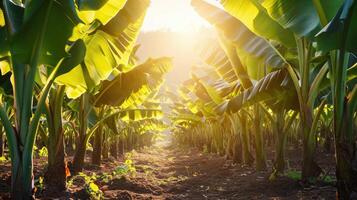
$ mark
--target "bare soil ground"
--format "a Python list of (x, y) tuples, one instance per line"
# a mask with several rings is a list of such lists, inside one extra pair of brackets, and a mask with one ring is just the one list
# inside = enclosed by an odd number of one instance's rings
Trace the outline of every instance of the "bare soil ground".
[[(269, 180), (270, 170), (260, 172), (256, 172), (254, 168), (236, 165), (222, 157), (217, 155), (206, 154), (194, 149), (185, 149), (166, 146), (155, 146), (132, 153), (132, 160), (136, 169), (135, 175), (129, 175), (115, 178), (105, 181), (99, 178), (95, 182), (103, 193), (104, 199), (121, 199), (125, 200), (136, 199), (165, 199), (169, 200), (188, 199), (232, 199), (236, 200), (265, 199), (279, 200), (286, 199), (292, 200), (297, 199), (335, 199), (336, 194), (336, 189), (331, 182), (328, 183), (321, 181), (312, 186), (304, 187), (298, 181), (286, 176), (280, 177), (273, 181)], [(38, 199), (88, 199), (90, 198), (83, 188), (84, 183), (80, 181), (75, 181), (66, 192), (59, 193), (39, 191), (37, 195)], [(9, 199), (10, 169), (9, 163), (2, 163), (0, 166), (0, 199)], [(85, 167), (84, 174), (90, 174), (95, 172), (97, 176), (110, 172), (123, 162), (110, 160), (104, 162), (101, 167), (97, 167), (89, 165)], [(333, 177), (333, 158), (331, 154), (326, 154), (322, 153), (319, 157), (319, 164), (328, 172), (327, 176)], [(300, 152), (295, 150), (289, 150), (287, 154), (289, 160), (290, 170), (292, 170), (300, 165)], [(36, 177), (42, 176), (44, 171), (45, 159), (36, 159), (35, 166), (35, 173)]]

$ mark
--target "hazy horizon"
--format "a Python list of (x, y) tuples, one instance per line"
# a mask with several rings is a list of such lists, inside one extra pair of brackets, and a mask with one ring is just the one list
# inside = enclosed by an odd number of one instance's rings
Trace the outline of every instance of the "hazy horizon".
[(156, 58), (165, 56), (168, 57), (173, 57), (173, 69), (167, 74), (166, 79), (166, 85), (173, 89), (177, 88), (182, 82), (190, 77), (190, 73), (191, 67), (196, 65), (200, 65), (201, 61), (199, 55), (202, 49), (201, 49), (206, 40), (211, 42), (215, 40), (215, 33), (214, 29), (207, 28), (201, 30), (194, 33), (187, 33), (167, 31), (160, 31), (142, 32), (139, 36), (137, 44), (140, 44), (137, 54), (141, 62), (145, 62), (144, 61), (149, 58)]

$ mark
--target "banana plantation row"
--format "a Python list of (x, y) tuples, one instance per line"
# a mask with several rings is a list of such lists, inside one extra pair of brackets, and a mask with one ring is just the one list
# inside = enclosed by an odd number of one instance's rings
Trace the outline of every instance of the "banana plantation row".
[[(138, 48), (135, 44), (149, 4), (149, 0), (46, 0), (3, 0), (0, 6), (0, 39), (1, 99), (0, 113), (1, 125), (6, 137), (6, 156), (10, 156), (12, 168), (11, 190), (13, 199), (32, 199), (34, 194), (33, 151), (45, 146), (48, 150), (48, 164), (45, 177), (46, 187), (58, 190), (66, 189), (66, 176), (82, 171), (87, 149), (92, 149), (92, 163), (99, 164), (109, 153), (115, 157), (126, 151), (150, 144), (156, 132), (165, 129), (165, 125), (159, 118), (162, 114), (159, 96), (165, 95), (171, 99), (173, 111), (170, 116), (176, 141), (198, 147), (204, 150), (228, 155), (230, 159), (250, 165), (255, 162), (258, 171), (266, 168), (266, 141), (275, 141), (275, 158), (272, 177), (276, 177), (284, 171), (286, 142), (299, 144), (301, 138), (303, 151), (302, 178), (304, 182), (311, 182), (322, 173), (316, 161), (316, 147), (321, 144), (335, 146), (338, 196), (342, 199), (352, 199), (357, 193), (355, 158), (356, 153), (357, 59), (357, 3), (353, 0), (310, 1), (268, 0), (221, 0), (222, 9), (215, 7), (202, 0), (193, 0), (192, 5), (198, 13), (217, 29), (218, 42), (207, 43), (202, 54), (203, 66), (195, 70), (192, 78), (182, 85), (179, 96), (159, 89), (164, 76), (171, 67), (171, 58), (150, 59), (140, 65), (135, 54)], [(73, 152), (74, 157), (68, 166), (64, 156)]]
[[(171, 67), (171, 58), (150, 59), (140, 65), (135, 54), (138, 48), (135, 44), (149, 4), (149, 0), (96, 0), (84, 1), (62, 0), (50, 1), (34, 0), (29, 1), (15, 0), (3, 0), (0, 5), (0, 28), (1, 104), (0, 108), (1, 128), (6, 134), (6, 143), (1, 139), (1, 156), (9, 156), (11, 160), (11, 195), (13, 199), (34, 199), (33, 153), (35, 149), (48, 150), (48, 164), (44, 181), (47, 188), (54, 191), (62, 191), (66, 189), (66, 177), (82, 171), (87, 149), (92, 149), (92, 162), (100, 165), (102, 156), (106, 158), (110, 154), (115, 157), (134, 148), (150, 144), (156, 133), (166, 127), (158, 118), (162, 115), (157, 96), (163, 77)], [(74, 155), (73, 160), (67, 165), (65, 154)]]
[(221, 0), (222, 9), (200, 0), (192, 0), (192, 5), (199, 14), (216, 28), (219, 38), (217, 44), (213, 42), (203, 47), (201, 66), (193, 70), (192, 78), (183, 83), (180, 89), (180, 96), (171, 95), (175, 103), (175, 108), (171, 117), (175, 126), (173, 130), (176, 141), (182, 144), (197, 147), (204, 151), (219, 153), (239, 163), (256, 166), (256, 170), (263, 170), (267, 169), (266, 149), (273, 144), (275, 151), (271, 180), (283, 173), (285, 168), (287, 145), (302, 146), (302, 180), (304, 184), (312, 183), (324, 174), (316, 161), (318, 154), (317, 147), (324, 146), (328, 149), (335, 149), (338, 199), (355, 199), (357, 194), (356, 174), (357, 92), (357, 47), (357, 2), (352, 0), (312, 1), (265, 0), (261, 1), (251, 0)]

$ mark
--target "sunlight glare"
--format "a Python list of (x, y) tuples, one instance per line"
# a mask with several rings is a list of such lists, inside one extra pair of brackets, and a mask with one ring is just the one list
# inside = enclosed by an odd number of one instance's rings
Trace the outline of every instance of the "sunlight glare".
[[(203, 27), (210, 27), (210, 25), (196, 13), (190, 4), (192, 0), (151, 0), (151, 4), (146, 17), (143, 27), (143, 31), (152, 31), (163, 30), (177, 32), (193, 32)], [(208, 0), (207, 2), (211, 3), (218, 6), (217, 0)]]

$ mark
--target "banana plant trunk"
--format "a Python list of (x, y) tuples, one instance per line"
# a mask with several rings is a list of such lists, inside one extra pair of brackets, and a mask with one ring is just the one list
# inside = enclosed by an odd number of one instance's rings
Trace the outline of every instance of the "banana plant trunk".
[(316, 142), (316, 130), (312, 130), (313, 120), (314, 120), (313, 109), (314, 101), (310, 102), (310, 84), (312, 66), (311, 61), (312, 56), (314, 53), (313, 47), (311, 42), (305, 38), (300, 38), (296, 36), (296, 40), (298, 53), (299, 67), (300, 80), (297, 80), (294, 70), (288, 69), (291, 77), (294, 81), (299, 100), (299, 108), (301, 123), (300, 125), (302, 133), (303, 139), (303, 151), (302, 174), (302, 178), (304, 182), (309, 182), (310, 180), (319, 176), (322, 171), (315, 160)]
[(97, 165), (101, 165), (102, 146), (102, 131), (98, 127), (94, 136), (93, 148), (92, 157), (92, 164)]
[(274, 171), (277, 173), (283, 173), (285, 169), (285, 148), (286, 138), (286, 134), (283, 129), (284, 125), (284, 120), (283, 112), (279, 111), (277, 114), (275, 129), (276, 139), (276, 151), (274, 165)]
[(89, 95), (86, 93), (82, 95), (81, 99), (79, 115), (79, 131), (78, 136), (76, 139), (76, 148), (74, 157), (72, 163), (72, 169), (73, 174), (77, 174), (77, 173), (82, 171), (84, 164), (85, 157), (86, 153), (87, 139), (87, 134), (88, 122), (86, 117), (89, 110)]
[(349, 131), (347, 127), (350, 126), (346, 122), (349, 120), (347, 119), (354, 116), (349, 116), (345, 111), (344, 121), (340, 130), (336, 130), (337, 132), (335, 140), (336, 155), (336, 159), (337, 163), (336, 170), (337, 181), (338, 195), (339, 199), (353, 199), (357, 198), (357, 169), (353, 166), (357, 166), (357, 151), (355, 142), (355, 139), (349, 138), (346, 133)]
[[(93, 151), (92, 154), (92, 164), (97, 165), (101, 165), (102, 148), (103, 140), (103, 127), (102, 123), (101, 123), (96, 130), (94, 137)], [(104, 109), (102, 108), (99, 113), (99, 119), (103, 119), (102, 118), (104, 114)]]
[(103, 134), (103, 146), (102, 155), (103, 159), (108, 159), (109, 157), (109, 148), (108, 133), (106, 130)]
[(110, 155), (116, 159), (118, 158), (118, 137), (114, 137), (113, 140), (112, 144), (111, 145), (110, 151)]
[(265, 170), (267, 166), (266, 165), (266, 158), (264, 149), (264, 145), (263, 140), (261, 126), (261, 112), (258, 104), (254, 106), (254, 108), (255, 116), (254, 114), (255, 119), (253, 123), (254, 124), (255, 142), (256, 163), (256, 170), (259, 171)]
[[(15, 117), (15, 127), (12, 126), (4, 107), (1, 108), (0, 116), (6, 132), (7, 139), (9, 146), (12, 167), (11, 168), (12, 175), (11, 188), (12, 199), (34, 199), (34, 192), (33, 159), (33, 146), (34, 146), (40, 111), (43, 109), (43, 103), (45, 99), (41, 97), (36, 110), (36, 114), (31, 121), (32, 112), (34, 79), (36, 64), (32, 65), (22, 65), (14, 63), (17, 68), (22, 67), (24, 70), (14, 70), (13, 74), (14, 76), (14, 93)], [(43, 94), (47, 96), (48, 90), (44, 89)], [(29, 71), (26, 75), (25, 71)]]
[(66, 148), (65, 148), (68, 153), (72, 155), (74, 153), (75, 147), (75, 139), (78, 135), (78, 131), (77, 131), (75, 126), (73, 122), (72, 125), (73, 132), (69, 132), (68, 135), (68, 136), (65, 141), (66, 141)]
[(4, 139), (3, 134), (4, 136), (2, 129), (2, 128), (1, 126), (0, 133), (0, 157), (4, 156), (4, 145), (5, 147), (4, 143)]
[(46, 185), (50, 190), (59, 191), (64, 191), (66, 188), (66, 179), (68, 172), (65, 159), (64, 140), (64, 134), (62, 126), (62, 106), (64, 97), (65, 87), (63, 86), (59, 86), (56, 91), (52, 91), (49, 96), (49, 102), (46, 107), (47, 111), (46, 115), (47, 119), (49, 136), (48, 139), (48, 165), (47, 170), (45, 174), (44, 179)]
[(123, 139), (122, 136), (119, 136), (118, 147), (118, 153), (120, 157), (124, 155), (125, 149), (124, 151), (124, 146), (125, 144)]
[[(356, 128), (354, 118), (354, 114), (357, 109), (357, 86), (355, 86), (350, 94), (346, 98), (346, 86), (347, 88), (346, 80), (349, 54), (345, 50), (343, 45), (338, 51), (332, 53), (332, 60), (333, 60), (331, 69), (333, 78), (331, 82), (333, 93), (334, 115), (334, 128), (336, 159), (337, 164), (336, 169), (338, 196), (339, 199), (357, 199), (357, 162), (356, 135)], [(347, 23), (345, 28), (349, 28)]]
[(80, 137), (77, 142), (76, 147), (77, 145), (74, 157), (72, 163), (72, 172), (73, 174), (77, 174), (77, 173), (82, 171), (83, 169), (85, 157), (86, 151), (86, 144), (85, 139)]
[(241, 127), (241, 138), (242, 142), (243, 156), (243, 163), (249, 166), (253, 165), (254, 159), (249, 150), (249, 139), (247, 127), (247, 123), (246, 118), (248, 116), (239, 116), (240, 123)]
[(242, 163), (243, 161), (242, 148), (242, 144), (239, 136), (238, 133), (235, 133), (234, 136), (234, 142), (233, 146), (234, 144), (233, 151), (233, 159), (234, 163)]
[(303, 138), (303, 148), (302, 179), (305, 181), (310, 181), (311, 177), (312, 178), (318, 177), (321, 174), (322, 170), (317, 163), (315, 159), (316, 157), (316, 138), (315, 133), (311, 133), (312, 125), (312, 118), (313, 120), (312, 111), (310, 110), (306, 110), (306, 112), (301, 115), (301, 123), (302, 123), (301, 127)]
[[(355, 140), (348, 137), (346, 133), (349, 131), (347, 127), (350, 126), (346, 123), (343, 123), (341, 129), (337, 132), (335, 140), (336, 155), (336, 159), (337, 163), (336, 170), (337, 181), (338, 195), (339, 199), (353, 199), (357, 198), (357, 169), (353, 166), (357, 166), (357, 160), (356, 153), (357, 155)], [(348, 116), (345, 111), (344, 121), (348, 121), (348, 118), (354, 116)]]

